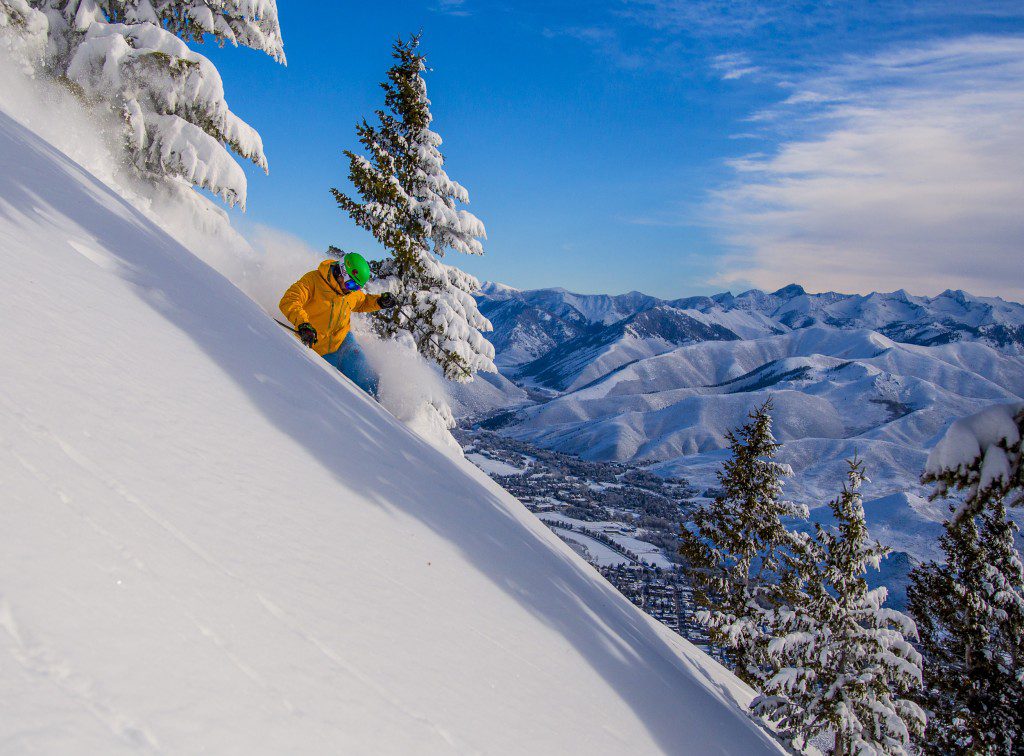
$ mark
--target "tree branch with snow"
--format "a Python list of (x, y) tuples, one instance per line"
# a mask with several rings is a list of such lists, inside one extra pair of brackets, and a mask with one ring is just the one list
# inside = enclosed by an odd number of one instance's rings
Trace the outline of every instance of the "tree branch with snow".
[(39, 71), (63, 82), (87, 101), (109, 107), (120, 116), (124, 124), (123, 140), (130, 163), (141, 175), (154, 181), (182, 182), (209, 190), (230, 205), (245, 206), (247, 188), (246, 175), (231, 156), (230, 151), (267, 171), (267, 163), (259, 133), (232, 112), (225, 101), (222, 79), (213, 64), (186, 44), (211, 38), (220, 44), (242, 45), (265, 52), (279, 62), (285, 62), (275, 0), (28, 0), (36, 15), (24, 16), (24, 0), (1, 0), (0, 25), (13, 16), (5, 10), (12, 7), (35, 26), (22, 21), (27, 33), (45, 19), (46, 43)]

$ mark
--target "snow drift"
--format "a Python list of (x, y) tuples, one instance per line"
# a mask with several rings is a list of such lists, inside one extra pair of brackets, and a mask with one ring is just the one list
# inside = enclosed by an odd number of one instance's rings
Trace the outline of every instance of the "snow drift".
[(423, 442), (273, 323), (255, 303), (79, 165), (0, 110), (0, 475), (4, 521), (0, 533), (0, 744), (13, 751), (118, 753), (124, 751), (215, 752), (759, 753), (776, 747), (741, 711), (751, 692), (722, 668), (629, 604), (520, 505), (467, 462), (451, 459)]

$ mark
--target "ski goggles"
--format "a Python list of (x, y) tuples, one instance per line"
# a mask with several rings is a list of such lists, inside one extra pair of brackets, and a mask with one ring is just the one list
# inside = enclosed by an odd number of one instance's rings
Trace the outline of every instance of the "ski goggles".
[(337, 268), (336, 278), (341, 286), (347, 291), (353, 292), (359, 290), (363, 287), (352, 279), (348, 274), (344, 267), (339, 265)]

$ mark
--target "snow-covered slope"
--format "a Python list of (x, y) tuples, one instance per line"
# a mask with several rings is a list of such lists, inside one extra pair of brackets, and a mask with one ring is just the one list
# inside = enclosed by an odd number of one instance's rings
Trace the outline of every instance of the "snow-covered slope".
[(499, 373), (477, 373), (473, 381), (466, 383), (452, 383), (448, 385), (448, 399), (453, 413), (460, 417), (468, 417), (493, 414), (495, 411), (508, 410), (531, 403), (526, 391), (521, 388)]
[(738, 339), (735, 334), (717, 324), (707, 324), (673, 308), (661, 306), (639, 311), (609, 326), (586, 333), (556, 346), (545, 354), (515, 371), (516, 378), (526, 383), (556, 390), (574, 389), (588, 385), (625, 366), (670, 350), (679, 345), (698, 342)]
[[(755, 340), (699, 342), (635, 360), (548, 401), (496, 419), (503, 432), (560, 451), (595, 460), (677, 461), (671, 471), (685, 475), (698, 461), (691, 457), (724, 449), (726, 432), (742, 423), (753, 406), (773, 398), (776, 435), (786, 444), (783, 455), (798, 473), (791, 486), (793, 492), (821, 497), (841, 483), (842, 466), (834, 462), (859, 450), (877, 481), (890, 486), (878, 495), (886, 495), (917, 482), (927, 449), (951, 420), (993, 402), (1012, 401), (1024, 390), (1024, 361), (975, 342), (926, 347), (899, 344), (875, 332), (815, 327)], [(833, 474), (821, 466), (833, 463)]]
[(760, 753), (776, 746), (740, 711), (750, 692), (722, 668), (633, 607), (521, 506), (465, 461), (453, 461), (419, 439), (278, 327), (252, 301), (71, 160), (0, 111), (0, 474), (3, 514), (0, 536), (0, 743), (11, 752), (412, 753)]

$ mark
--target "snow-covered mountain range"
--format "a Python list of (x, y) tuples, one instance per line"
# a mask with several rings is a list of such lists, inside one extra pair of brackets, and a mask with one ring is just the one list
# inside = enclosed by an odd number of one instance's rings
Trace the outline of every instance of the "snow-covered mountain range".
[(480, 410), (485, 395), (494, 414), (484, 425), (509, 436), (587, 459), (648, 462), (653, 471), (688, 477), (701, 487), (713, 487), (729, 430), (741, 424), (752, 407), (772, 398), (777, 437), (785, 443), (781, 459), (795, 469), (787, 493), (816, 507), (836, 494), (846, 470), (841, 460), (857, 455), (865, 461), (872, 482), (865, 490), (869, 516), (883, 540), (915, 558), (932, 557), (942, 506), (929, 504), (918, 481), (928, 450), (953, 420), (990, 404), (1024, 399), (1024, 305), (950, 290), (934, 297), (912, 296), (903, 291), (865, 295), (809, 294), (795, 284), (771, 293), (756, 291), (666, 301), (634, 292), (622, 296), (578, 295), (559, 289), (523, 291), (488, 283), (479, 296), (482, 310), (494, 324), (493, 342), (505, 381), (494, 379), (474, 394), (478, 407), (461, 406), (464, 415)]
[[(586, 349), (589, 345), (610, 343), (625, 336), (650, 339), (677, 346), (694, 341), (752, 339), (819, 326), (844, 330), (870, 329), (901, 343), (928, 346), (967, 341), (981, 343), (1018, 356), (1024, 352), (1024, 306), (997, 298), (976, 297), (961, 291), (948, 290), (935, 297), (913, 296), (904, 291), (849, 296), (832, 292), (810, 295), (795, 283), (770, 294), (754, 289), (735, 296), (729, 293), (664, 301), (635, 291), (624, 295), (579, 295), (560, 289), (524, 291), (488, 282), (481, 291), (481, 303), (495, 328), (492, 338), (499, 364), (520, 375), (535, 377), (557, 364), (550, 352), (560, 346), (559, 355)], [(536, 379), (539, 384), (563, 389), (571, 370), (558, 370)]]
[(780, 749), (743, 711), (753, 693), (724, 668), (630, 604), (518, 502), (465, 460), (425, 442), (285, 332), (247, 295), (154, 223), (149, 208), (142, 209), (5, 110), (5, 92), (0, 92), (0, 503), (0, 750), (15, 753), (773, 753)]

